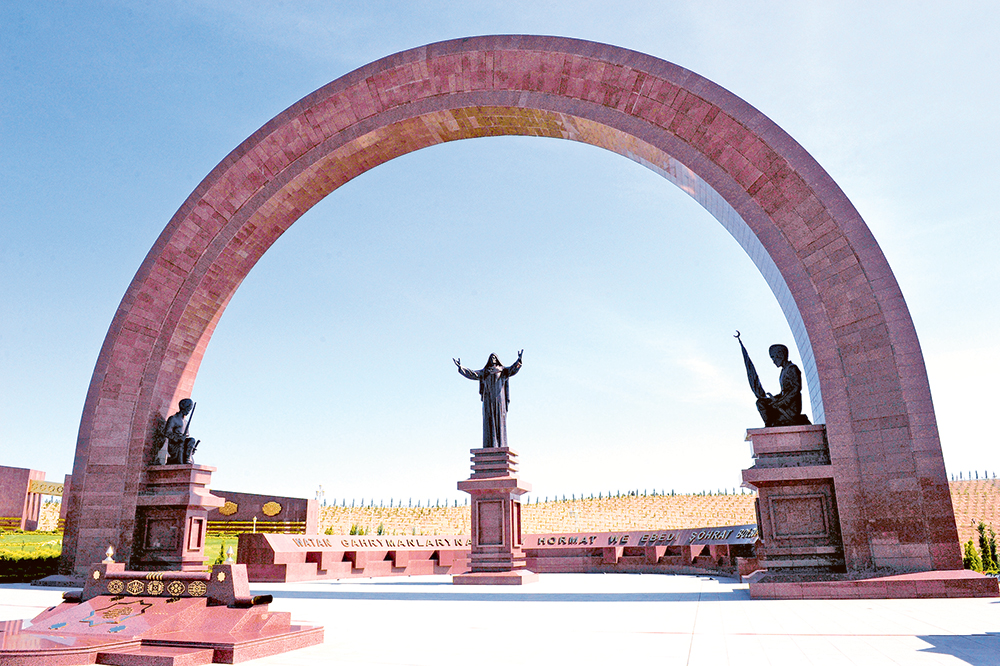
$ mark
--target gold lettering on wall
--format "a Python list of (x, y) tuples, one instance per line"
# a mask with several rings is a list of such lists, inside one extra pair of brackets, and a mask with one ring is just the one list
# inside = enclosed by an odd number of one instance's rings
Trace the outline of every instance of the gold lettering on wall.
[(36, 480), (29, 481), (28, 492), (46, 495), (62, 496), (64, 492), (64, 484), (60, 483)]

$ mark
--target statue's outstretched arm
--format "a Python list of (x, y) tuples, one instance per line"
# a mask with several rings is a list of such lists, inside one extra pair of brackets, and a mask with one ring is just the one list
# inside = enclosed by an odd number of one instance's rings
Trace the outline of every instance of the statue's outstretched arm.
[(522, 361), (523, 349), (518, 352), (518, 357), (516, 361), (504, 371), (505, 376), (509, 377), (514, 375), (521, 369), (522, 365)]
[(460, 374), (465, 377), (472, 380), (476, 380), (480, 379), (481, 373), (478, 371), (474, 371), (469, 369), (462, 366), (459, 358), (453, 358), (453, 361), (457, 367)]

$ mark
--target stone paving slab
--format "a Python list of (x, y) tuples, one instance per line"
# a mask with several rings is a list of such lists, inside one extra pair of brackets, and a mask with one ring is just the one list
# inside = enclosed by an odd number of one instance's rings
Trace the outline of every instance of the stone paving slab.
[[(1000, 664), (1000, 599), (831, 600), (750, 600), (746, 585), (707, 577), (629, 574), (542, 574), (538, 583), (518, 588), (453, 586), (448, 576), (334, 582), (251, 585), (252, 594), (273, 594), (272, 610), (292, 612), (293, 621), (325, 625), (325, 644), (249, 662), (255, 666), (376, 665), (407, 664), (421, 666), (605, 664), (623, 662), (709, 666), (735, 664), (815, 666), (840, 665), (913, 665), (992, 666)], [(62, 590), (3, 584), (0, 588), (0, 620), (27, 618), (60, 601)]]

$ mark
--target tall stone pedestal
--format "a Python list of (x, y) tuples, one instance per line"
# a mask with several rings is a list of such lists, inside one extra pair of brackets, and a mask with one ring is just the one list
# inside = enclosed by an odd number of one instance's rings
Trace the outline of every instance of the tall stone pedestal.
[(756, 509), (761, 541), (761, 566), (770, 571), (805, 576), (846, 571), (831, 464), (824, 425), (748, 429), (746, 439), (752, 442), (755, 465), (743, 472), (744, 485), (758, 489)]
[[(756, 507), (759, 530), (758, 557), (763, 569), (743, 578), (753, 599), (915, 598), (936, 597), (997, 597), (1000, 593), (996, 579), (972, 571), (956, 570), (935, 570), (906, 573), (847, 571), (843, 543), (853, 536), (842, 534), (825, 425), (751, 429), (747, 430), (747, 440), (752, 442), (755, 465), (743, 472), (744, 485), (756, 488), (759, 494)], [(848, 503), (855, 500), (850, 496), (841, 500)]]
[(138, 497), (132, 569), (148, 571), (173, 570), (187, 571), (204, 569), (204, 549), (208, 511), (223, 505), (224, 499), (211, 495), (208, 487), (214, 467), (192, 464), (154, 466), (147, 469), (147, 482)]
[(469, 573), (453, 576), (453, 584), (518, 585), (537, 581), (537, 575), (527, 570), (522, 550), (521, 513), (520, 496), (531, 490), (530, 484), (520, 481), (517, 476), (517, 453), (506, 447), (472, 449), (473, 472), (469, 479), (458, 483), (458, 489), (471, 494), (471, 522), (472, 542)]

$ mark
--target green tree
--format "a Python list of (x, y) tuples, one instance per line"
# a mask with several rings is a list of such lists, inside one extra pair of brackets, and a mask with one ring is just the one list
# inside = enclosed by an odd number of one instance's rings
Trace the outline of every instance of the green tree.
[(995, 534), (991, 526), (987, 535), (987, 526), (984, 521), (980, 520), (976, 527), (979, 537), (979, 550), (981, 554), (982, 562), (982, 571), (987, 572), (992, 572), (998, 570), (998, 564), (996, 560), (996, 547)]
[(997, 557), (997, 553), (996, 534), (992, 526), (987, 525), (981, 520), (977, 526), (977, 531), (979, 532), (980, 550), (982, 554), (983, 566), (983, 571), (989, 573), (997, 573), (1000, 568), (1000, 561)]
[(989, 534), (988, 543), (990, 548), (991, 558), (994, 564), (993, 568), (990, 572), (997, 573), (1000, 568), (1000, 560), (998, 560), (997, 551), (996, 534), (991, 525), (989, 528)]
[(973, 571), (982, 572), (983, 568), (983, 562), (971, 538), (964, 546), (963, 563), (964, 568)]

